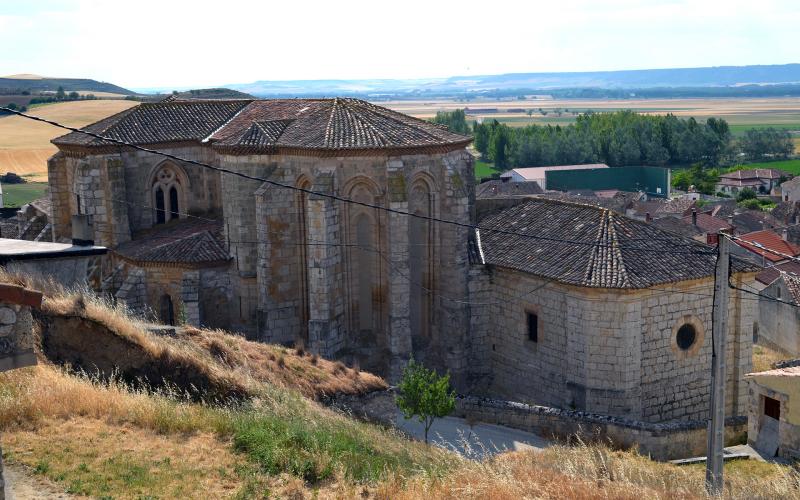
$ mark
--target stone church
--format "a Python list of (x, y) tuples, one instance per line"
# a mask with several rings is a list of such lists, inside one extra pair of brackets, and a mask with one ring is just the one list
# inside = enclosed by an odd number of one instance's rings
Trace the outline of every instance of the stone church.
[[(395, 379), (411, 356), (433, 367), (449, 370), (459, 391), (655, 422), (698, 418), (706, 413), (714, 258), (706, 246), (601, 208), (537, 198), (476, 199), (472, 155), (465, 149), (471, 139), (431, 124), (358, 99), (176, 100), (142, 104), (87, 127), (88, 131), (308, 191), (296, 190), (209, 169), (72, 132), (53, 141), (60, 151), (49, 162), (54, 240), (70, 240), (74, 224), (88, 223), (94, 241), (111, 249), (103, 267), (103, 290), (134, 310), (161, 321), (225, 328), (265, 342), (304, 345), (310, 350)], [(732, 290), (729, 343), (729, 414), (744, 414), (743, 374), (750, 370), (754, 304)], [(479, 226), (480, 230), (387, 212), (367, 204)], [(732, 279), (745, 284), (752, 281), (756, 269), (736, 260)], [(324, 195), (335, 195), (364, 204), (348, 203)]]

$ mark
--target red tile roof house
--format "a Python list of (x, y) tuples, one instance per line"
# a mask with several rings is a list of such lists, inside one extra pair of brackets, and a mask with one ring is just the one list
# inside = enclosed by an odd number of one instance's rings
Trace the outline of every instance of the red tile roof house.
[(791, 260), (791, 257), (797, 257), (800, 253), (800, 246), (794, 244), (786, 240), (786, 231), (784, 228), (782, 236), (775, 232), (770, 230), (765, 230), (748, 233), (739, 236), (736, 242), (739, 246), (747, 251), (760, 257), (762, 265), (768, 265), (786, 262)]
[(758, 193), (767, 194), (780, 184), (781, 179), (786, 179), (792, 175), (787, 172), (775, 169), (755, 169), (751, 170), (740, 170), (721, 175), (719, 181), (716, 185), (716, 191), (731, 195), (735, 195), (745, 188), (750, 188)]

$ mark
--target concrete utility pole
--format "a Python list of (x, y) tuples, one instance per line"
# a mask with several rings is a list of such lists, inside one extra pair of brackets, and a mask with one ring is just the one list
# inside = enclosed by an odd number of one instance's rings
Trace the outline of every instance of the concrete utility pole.
[(710, 495), (721, 495), (723, 487), (723, 455), (725, 424), (726, 348), (727, 322), (729, 298), (730, 240), (726, 235), (720, 234), (715, 278), (712, 335), (713, 339), (710, 418), (708, 434), (706, 480), (706, 485)]

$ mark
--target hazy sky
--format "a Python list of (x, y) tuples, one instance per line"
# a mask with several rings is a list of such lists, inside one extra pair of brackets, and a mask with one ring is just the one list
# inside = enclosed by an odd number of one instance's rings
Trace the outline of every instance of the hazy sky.
[(104, 0), (0, 0), (0, 74), (33, 73), (49, 76), (94, 78), (133, 88), (183, 86), (207, 86), (265, 80), (435, 77), (516, 72), (574, 71), (787, 63), (800, 61), (800, 0), (622, 0), (474, 1), (402, 0), (244, 1)]

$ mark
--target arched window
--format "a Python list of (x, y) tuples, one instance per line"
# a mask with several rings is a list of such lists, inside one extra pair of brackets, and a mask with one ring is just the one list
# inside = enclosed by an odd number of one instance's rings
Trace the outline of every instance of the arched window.
[[(296, 240), (298, 243), (298, 268), (300, 277), (299, 286), (300, 304), (301, 336), (304, 341), (308, 342), (308, 322), (310, 318), (309, 294), (308, 257), (309, 253), (308, 222), (308, 198), (306, 193), (302, 191), (296, 191), (296, 201), (298, 217), (297, 232)], [(311, 182), (306, 178), (302, 178), (297, 184), (298, 187), (304, 189), (311, 189)]]
[(170, 218), (174, 219), (179, 217), (180, 210), (178, 198), (178, 192), (176, 187), (172, 186), (169, 191), (170, 209)]
[(181, 217), (181, 211), (185, 210), (184, 191), (185, 177), (177, 166), (167, 162), (158, 168), (151, 182), (151, 189), (153, 198), (154, 216), (155, 224), (161, 224)]
[[(433, 226), (429, 220), (416, 217), (409, 217), (409, 247), (410, 297), (409, 304), (412, 341), (416, 349), (424, 346), (424, 340), (430, 337), (434, 306), (433, 302), (434, 296), (433, 235), (432, 237)], [(429, 183), (422, 178), (412, 184), (409, 200), (409, 211), (414, 214), (428, 217), (433, 216), (433, 199)]]
[(159, 185), (155, 190), (155, 208), (156, 224), (163, 224), (166, 220), (165, 204), (164, 193), (161, 187)]
[[(383, 334), (385, 306), (384, 296), (385, 286), (380, 253), (381, 249), (381, 223), (380, 214), (373, 209), (350, 204), (347, 208), (347, 262), (349, 290), (350, 318), (353, 331), (379, 343), (384, 342)], [(350, 189), (345, 191), (350, 198), (362, 202), (375, 203), (378, 190), (367, 181), (358, 182)]]

